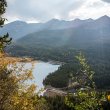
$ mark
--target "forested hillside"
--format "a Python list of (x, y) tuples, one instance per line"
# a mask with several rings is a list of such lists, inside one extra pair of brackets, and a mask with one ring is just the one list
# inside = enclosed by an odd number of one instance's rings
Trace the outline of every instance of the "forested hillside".
[[(28, 8), (36, 7), (40, 2), (24, 0), (22, 3), (17, 0), (12, 1), (0, 0), (0, 110), (110, 110), (110, 72), (110, 42), (110, 19), (107, 15), (95, 20), (91, 19), (82, 20), (76, 19), (71, 21), (67, 21), (63, 20), (53, 19), (45, 23), (38, 23), (32, 24), (21, 21), (17, 21), (4, 25), (4, 24), (7, 19), (3, 17), (7, 7), (7, 2), (12, 5), (9, 9), (14, 9), (13, 12), (19, 10), (19, 2), (20, 4), (20, 9), (24, 15), (24, 10), (29, 13)], [(44, 61), (50, 61), (55, 63), (54, 60), (59, 62), (55, 62), (61, 65), (58, 70), (50, 74), (43, 80), (44, 88), (39, 91), (35, 80), (33, 80), (34, 74), (34, 61), (30, 61), (27, 57), (30, 57), (36, 60), (37, 59)], [(6, 15), (10, 16), (10, 13), (12, 19), (17, 17), (17, 14), (21, 19), (18, 12), (14, 13), (14, 16), (10, 11)], [(39, 70), (39, 74), (44, 75), (43, 73)], [(40, 79), (40, 75), (36, 74), (35, 75)], [(44, 12), (39, 5), (37, 11), (39, 8)], [(32, 64), (30, 68), (27, 64)], [(43, 65), (44, 72), (46, 72), (46, 70)], [(29, 62), (25, 62), (27, 58)], [(21, 8), (23, 5), (23, 11)], [(27, 56), (26, 58), (23, 56)]]
[[(82, 51), (86, 56), (89, 62), (92, 66), (96, 73), (95, 76), (95, 80), (98, 87), (103, 88), (109, 88), (110, 86), (109, 82), (110, 74), (109, 75), (110, 67), (110, 53), (109, 49), (110, 45), (110, 19), (108, 16), (104, 16), (96, 20), (90, 20), (92, 19), (86, 20), (80, 20), (78, 19), (74, 21), (73, 26), (74, 27), (70, 27), (63, 21), (63, 25), (62, 25), (58, 24), (61, 23), (62, 24), (62, 21), (55, 20), (55, 19), (50, 21), (45, 24), (46, 26), (48, 23), (47, 29), (41, 30), (37, 32), (29, 34), (19, 39), (14, 43), (7, 50), (11, 55), (16, 56), (30, 56), (35, 58), (36, 59), (44, 60), (45, 61), (52, 60), (64, 62), (68, 63), (68, 65), (72, 65), (74, 68), (74, 64), (78, 64), (75, 61), (74, 57), (76, 56), (79, 51)], [(70, 74), (69, 72), (65, 74), (65, 72), (64, 73), (59, 70), (55, 73), (56, 80), (54, 79), (55, 84), (57, 81), (57, 76), (61, 75), (62, 74), (61, 82), (64, 82), (64, 84), (60, 85), (61, 87), (66, 85), (68, 80), (67, 76), (66, 74)], [(48, 82), (54, 85), (53, 81), (54, 80), (50, 81), (52, 75), (50, 75), (49, 78), (50, 79), (46, 78), (47, 82), (46, 83)], [(63, 81), (64, 80), (63, 76), (65, 76), (67, 80)], [(72, 73), (77, 72), (72, 70), (74, 69), (71, 69)], [(63, 26), (59, 29), (58, 30), (58, 26)], [(63, 70), (65, 70), (64, 65), (63, 67), (62, 65)], [(54, 28), (48, 28), (49, 26)], [(64, 27), (67, 25), (67, 28)]]

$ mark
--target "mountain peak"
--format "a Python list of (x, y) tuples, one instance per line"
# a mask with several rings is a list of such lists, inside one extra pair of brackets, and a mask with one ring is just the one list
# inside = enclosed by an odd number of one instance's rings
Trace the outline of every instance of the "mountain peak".
[(73, 21), (77, 22), (82, 20), (78, 18), (77, 18)]
[(53, 22), (51, 23), (55, 22), (59, 22), (59, 19), (56, 19), (54, 18), (49, 21), (47, 22)]
[(110, 18), (109, 16), (105, 15), (103, 16), (101, 17), (103, 18)]
[(93, 19), (91, 18), (86, 19), (89, 21), (93, 21)]
[(14, 21), (4, 25), (6, 26), (10, 26), (8, 27), (13, 26), (15, 26), (22, 25), (20, 26), (27, 25), (27, 23), (23, 21), (17, 20), (18, 21)]
[(24, 21), (17, 20), (12, 22), (10, 23), (23, 23), (28, 24)]
[(103, 16), (97, 19), (100, 20), (110, 20), (110, 17), (106, 15)]

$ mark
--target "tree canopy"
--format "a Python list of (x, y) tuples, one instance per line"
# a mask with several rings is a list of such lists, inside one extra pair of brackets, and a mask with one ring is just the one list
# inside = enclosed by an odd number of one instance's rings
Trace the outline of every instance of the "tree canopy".
[[(28, 81), (32, 79), (32, 69), (27, 69), (29, 70), (24, 69), (23, 65), (18, 65), (18, 63), (17, 62), (10, 59), (11, 60), (7, 60), (5, 54), (4, 50), (6, 46), (10, 44), (12, 39), (10, 38), (8, 33), (5, 34), (7, 35), (1, 36), (0, 37), (0, 110), (45, 110), (47, 109), (45, 102), (46, 103), (44, 99), (39, 97), (36, 91), (36, 85), (34, 84), (29, 84)], [(5, 0), (1, 0), (0, 3), (0, 27), (2, 28), (6, 19), (2, 17), (5, 12), (7, 6), (7, 2)]]

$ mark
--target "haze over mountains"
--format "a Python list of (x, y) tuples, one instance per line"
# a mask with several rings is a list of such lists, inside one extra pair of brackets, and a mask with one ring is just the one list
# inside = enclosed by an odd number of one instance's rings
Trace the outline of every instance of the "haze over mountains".
[[(76, 63), (75, 58), (79, 51), (83, 51), (86, 56), (88, 61), (92, 66), (96, 73), (95, 76), (96, 82), (99, 88), (100, 87), (110, 87), (110, 58), (110, 17), (106, 16), (103, 16), (98, 19), (95, 20), (91, 19), (83, 20), (77, 19), (72, 21), (68, 21), (53, 19), (45, 23), (30, 24), (24, 23), (26, 22), (17, 21), (7, 24), (0, 32), (3, 33), (8, 31), (11, 36), (14, 40), (14, 42), (8, 49), (7, 47), (7, 52), (14, 56), (28, 56), (45, 61), (53, 60), (67, 63), (70, 65), (66, 65), (66, 68), (74, 67)], [(61, 77), (58, 77), (59, 73), (57, 74), (58, 73), (55, 74), (56, 78), (59, 78), (60, 82), (63, 82), (64, 80), (67, 76), (65, 76), (69, 74), (69, 72), (68, 73), (64, 75), (62, 71)], [(51, 77), (55, 79), (54, 81), (52, 78), (52, 83), (53, 85), (53, 81), (58, 82), (58, 80), (53, 77), (55, 75), (51, 76)], [(64, 68), (62, 67), (63, 69), (60, 69), (65, 71), (65, 65)], [(71, 72), (74, 70), (72, 69), (68, 70)], [(62, 73), (63, 75), (65, 78), (62, 78)]]
[[(8, 24), (4, 26), (5, 27), (1, 29), (0, 33), (3, 33), (8, 32), (12, 38), (17, 42), (13, 44), (15, 46), (12, 46), (15, 51), (14, 52), (18, 55), (20, 54), (27, 55), (29, 54), (30, 56), (34, 54), (37, 56), (37, 53), (43, 52), (47, 50), (47, 52), (51, 50), (48, 49), (52, 49), (54, 51), (55, 47), (56, 49), (61, 48), (66, 48), (64, 47), (71, 49), (69, 48), (82, 49), (86, 49), (90, 50), (92, 47), (93, 51), (94, 49), (99, 47), (99, 49), (106, 48), (110, 45), (110, 17), (106, 16), (99, 17), (101, 18), (95, 20), (91, 19), (84, 20), (76, 19), (72, 21), (67, 21), (55, 19), (53, 19), (45, 23), (28, 24), (24, 22), (20, 21), (16, 21)], [(11, 50), (12, 52), (12, 47)], [(33, 49), (33, 53), (32, 51)]]
[[(79, 30), (83, 28), (86, 32), (86, 28), (88, 32), (88, 30), (94, 31), (98, 30), (102, 31), (104, 27), (104, 30), (108, 29), (107, 30), (109, 31), (110, 18), (109, 17), (105, 15), (105, 16), (102, 17), (96, 20), (90, 19), (83, 20), (77, 19), (71, 21), (67, 21), (63, 20), (53, 19), (45, 23), (33, 23), (27, 24), (26, 22), (20, 21), (15, 21), (5, 25), (4, 27), (0, 29), (0, 34), (4, 34), (4, 33), (8, 32), (13, 39), (16, 40), (31, 33), (37, 32), (45, 30), (56, 30), (56, 31), (67, 29), (67, 30), (69, 29), (74, 31), (75, 30)], [(100, 34), (102, 34), (101, 32)]]

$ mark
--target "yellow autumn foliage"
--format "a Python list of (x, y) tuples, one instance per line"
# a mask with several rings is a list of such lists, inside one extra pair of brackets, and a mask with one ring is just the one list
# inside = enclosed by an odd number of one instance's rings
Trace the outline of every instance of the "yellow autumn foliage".
[[(32, 75), (32, 69), (25, 69), (23, 65), (22, 64), (18, 65), (17, 61), (14, 59), (10, 59), (10, 57), (6, 57), (7, 55), (4, 50), (10, 44), (12, 40), (12, 38), (9, 38), (9, 34), (7, 32), (6, 34), (2, 36), (0, 34), (0, 110), (45, 110), (43, 109), (47, 110), (47, 108), (45, 104), (46, 103), (44, 99), (39, 97), (37, 93), (36, 92), (36, 88), (35, 84), (30, 84), (29, 85), (28, 80), (32, 80), (33, 76)], [(7, 4), (6, 0), (1, 0), (0, 3), (0, 29), (3, 26), (6, 19), (3, 17), (2, 16), (5, 12), (7, 5)]]
[(43, 104), (45, 103), (45, 100), (41, 98), (39, 98), (38, 94), (36, 92), (36, 85), (34, 84), (28, 84), (28, 80), (32, 79), (33, 78), (32, 73), (32, 69), (24, 69), (23, 65), (18, 65), (15, 61), (9, 60), (11, 61), (5, 60), (5, 56), (2, 56), (0, 59), (0, 110), (37, 110), (37, 108), (41, 105), (43, 106), (38, 110), (42, 110), (43, 107), (47, 105)]
[(107, 96), (108, 101), (110, 101), (110, 95)]

